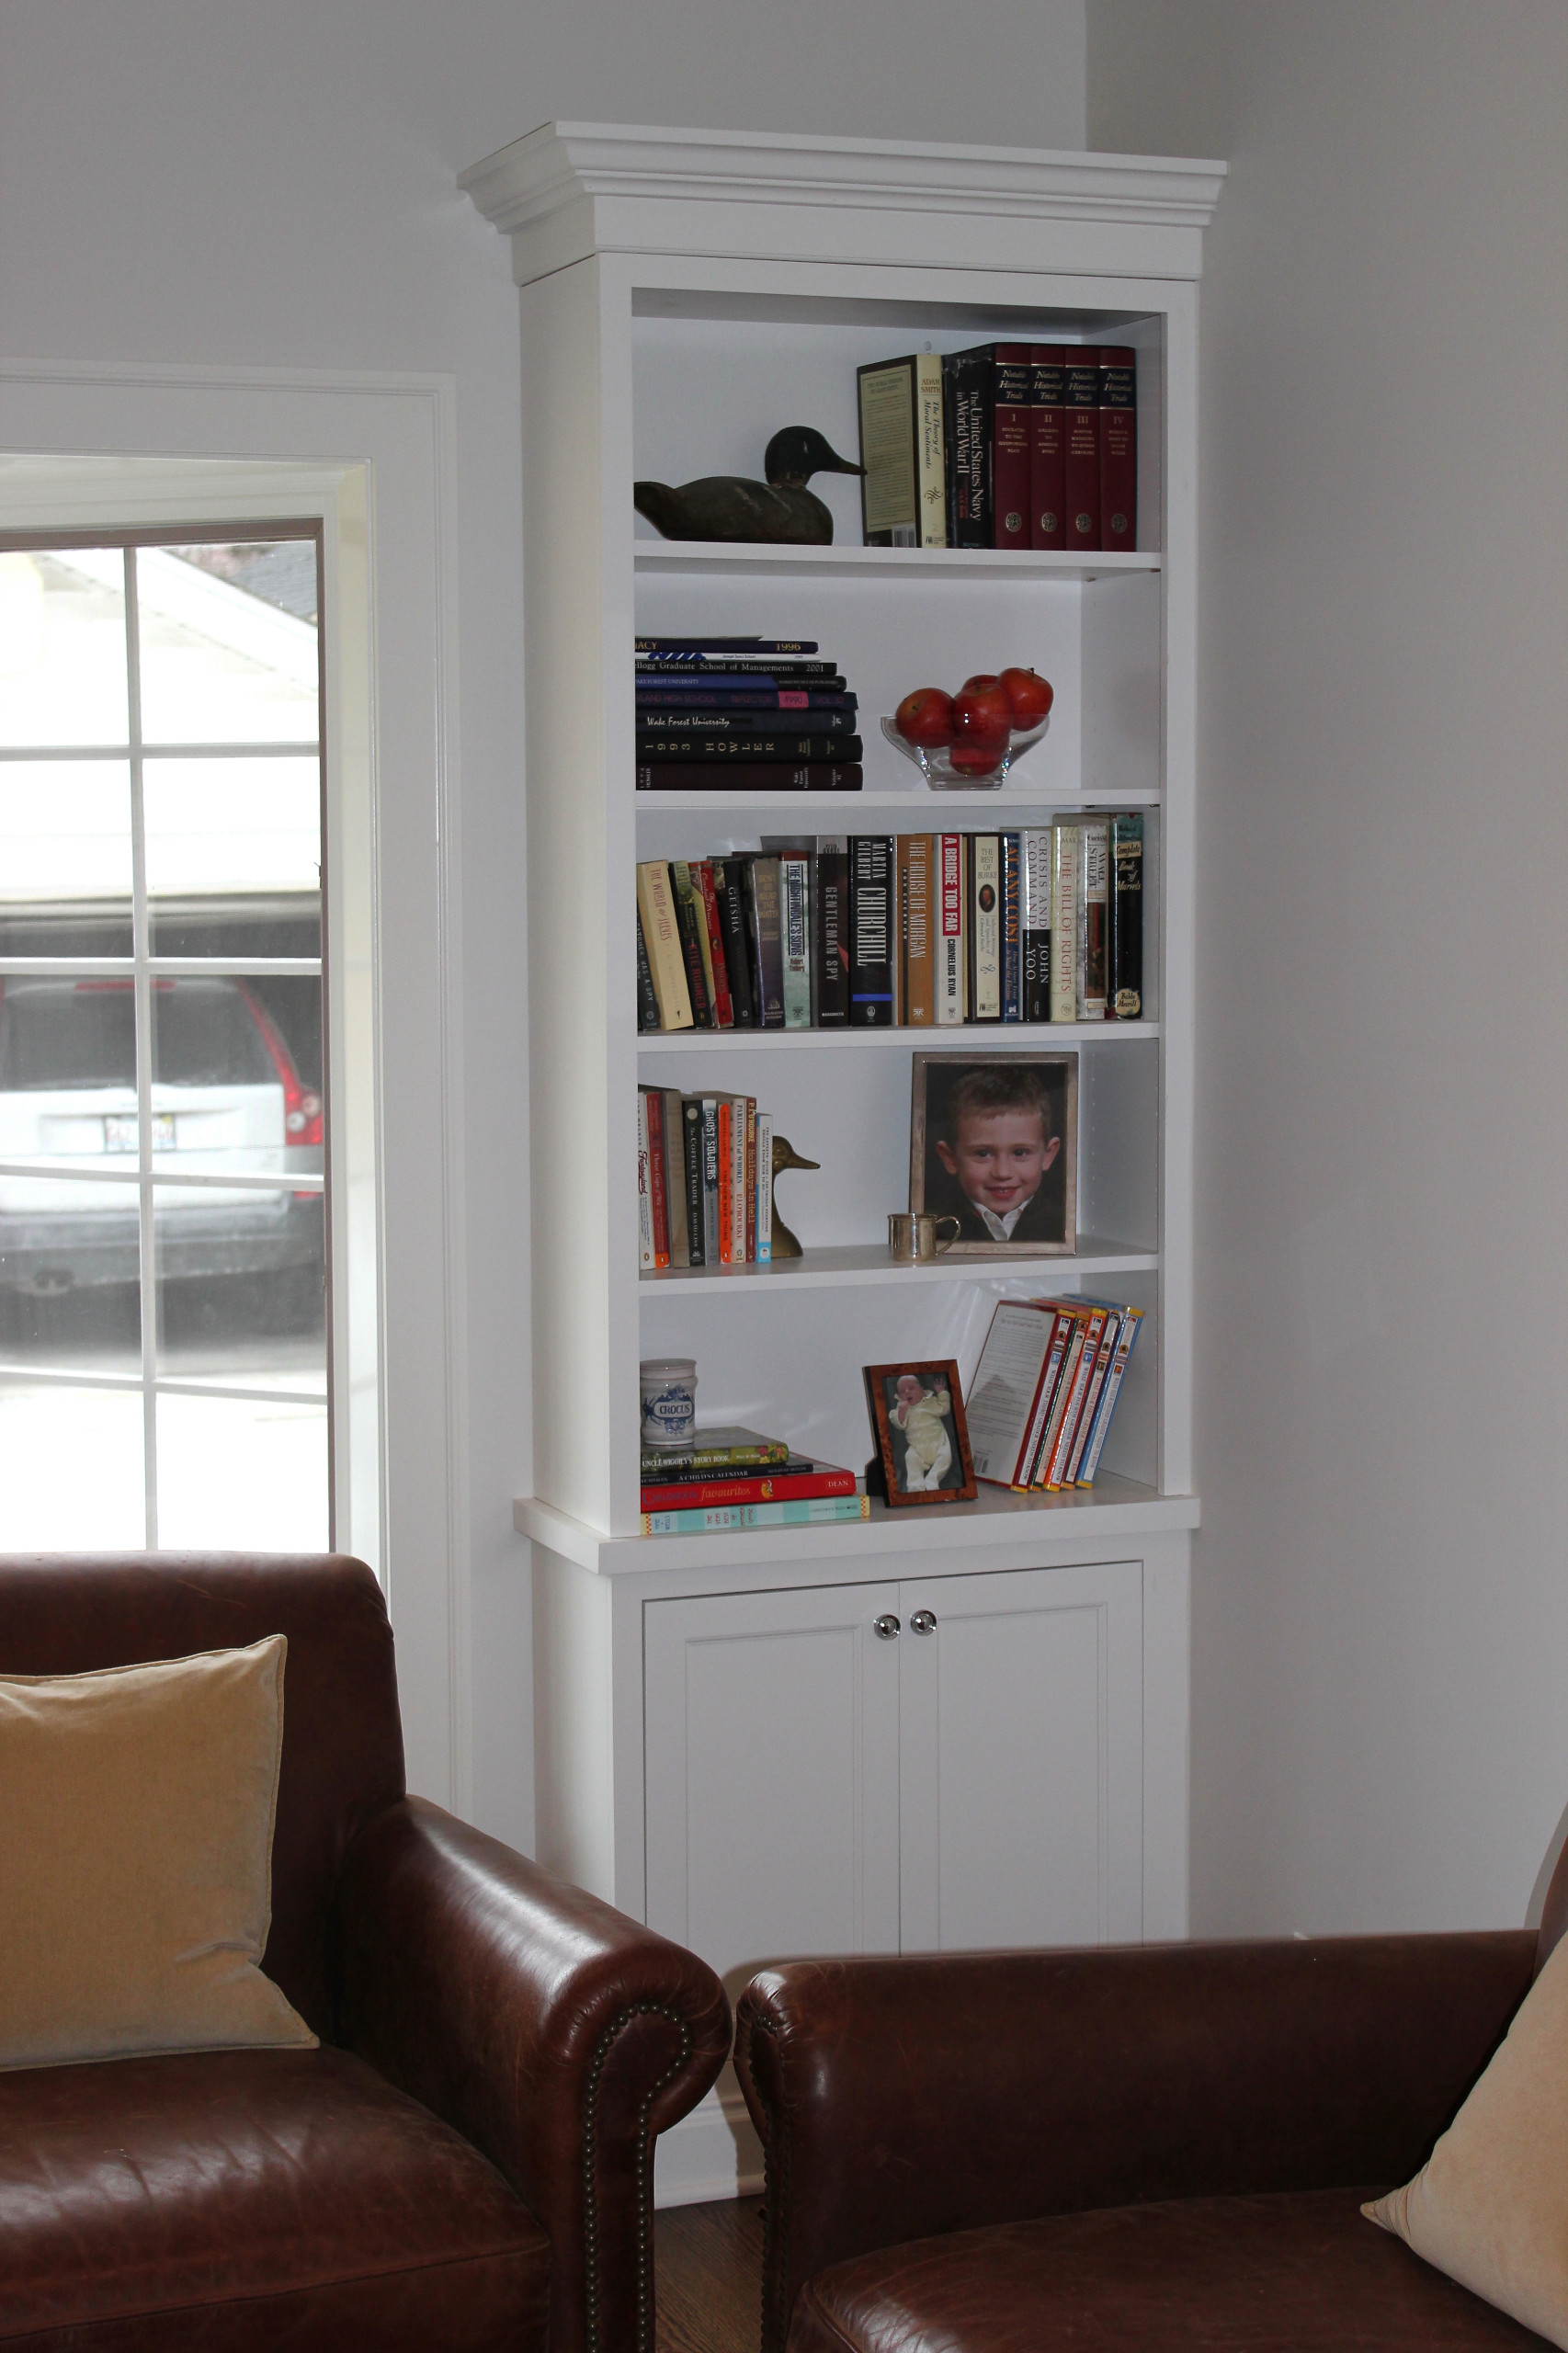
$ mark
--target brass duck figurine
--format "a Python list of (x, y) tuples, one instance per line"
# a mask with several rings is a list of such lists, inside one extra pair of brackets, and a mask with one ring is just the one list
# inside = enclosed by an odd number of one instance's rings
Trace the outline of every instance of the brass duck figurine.
[(772, 1256), (775, 1259), (803, 1256), (802, 1245), (790, 1228), (781, 1220), (777, 1210), (776, 1192), (771, 1191), (779, 1174), (790, 1168), (815, 1170), (821, 1167), (819, 1164), (799, 1155), (787, 1139), (776, 1135), (772, 1141), (770, 1175)]
[(704, 477), (676, 487), (650, 480), (634, 483), (634, 506), (665, 538), (676, 540), (820, 544), (833, 542), (833, 517), (828, 506), (806, 487), (812, 476), (825, 471), (861, 476), (865, 469), (837, 457), (820, 431), (798, 426), (781, 429), (771, 439), (765, 453), (766, 483), (730, 476)]

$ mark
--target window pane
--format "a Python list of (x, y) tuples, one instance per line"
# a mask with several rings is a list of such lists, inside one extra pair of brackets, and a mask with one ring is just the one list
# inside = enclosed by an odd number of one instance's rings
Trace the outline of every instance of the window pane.
[(64, 551), (0, 551), (0, 745), (126, 745), (129, 736), (122, 554), (119, 549)]
[(249, 1550), (324, 1550), (328, 1544), (326, 1410), (320, 1404), (258, 1403), (161, 1395), (156, 1405), (159, 1473), (159, 1541), (175, 1548), (235, 1547)]
[(155, 925), (161, 917), (157, 901), (319, 893), (321, 857), (321, 778), (318, 759), (311, 756), (294, 759), (147, 759), (143, 771), (148, 885)]
[[(142, 736), (146, 744), (316, 742), (319, 722), (314, 543), (299, 541), (274, 548), (142, 549), (136, 551)], [(261, 558), (272, 558), (276, 577), (262, 569)], [(299, 580), (282, 577), (292, 567)]]
[(326, 1394), (326, 1331), (323, 1206), (321, 1195), (250, 1193), (233, 1209), (215, 1204), (210, 1191), (160, 1186), (154, 1191), (155, 1246), (158, 1280), (158, 1369), (161, 1375), (227, 1387), (280, 1388), (322, 1400)]
[(0, 761), (0, 952), (20, 954), (131, 954), (131, 872), (130, 769), (127, 762), (48, 762)]
[(55, 1388), (0, 1379), (0, 1540), (7, 1550), (135, 1550), (145, 1544), (142, 1407), (140, 1392)]

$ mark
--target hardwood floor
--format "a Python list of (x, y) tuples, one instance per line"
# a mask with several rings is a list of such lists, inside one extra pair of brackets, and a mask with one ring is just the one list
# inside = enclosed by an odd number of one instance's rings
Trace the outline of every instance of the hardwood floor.
[(742, 2200), (665, 2210), (654, 2216), (656, 2353), (757, 2353), (761, 2327), (762, 2200), (756, 2195)]

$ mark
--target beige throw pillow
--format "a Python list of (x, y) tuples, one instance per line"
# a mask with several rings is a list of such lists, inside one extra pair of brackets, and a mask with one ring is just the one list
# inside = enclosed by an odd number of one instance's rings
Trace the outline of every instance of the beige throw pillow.
[(1419, 2173), (1409, 2184), (1362, 2208), (1369, 2219), (1401, 2237), (1423, 2258), (1560, 2347), (1568, 2347), (1568, 1939), (1559, 1944), (1517, 2013), (1508, 2034)]
[(0, 2069), (242, 2045), (314, 2046), (317, 2039), (259, 1966), (270, 1923), (272, 1841), (282, 1737), (285, 1639), (280, 1634), (246, 1648), (86, 1674), (47, 1677), (0, 1677)]

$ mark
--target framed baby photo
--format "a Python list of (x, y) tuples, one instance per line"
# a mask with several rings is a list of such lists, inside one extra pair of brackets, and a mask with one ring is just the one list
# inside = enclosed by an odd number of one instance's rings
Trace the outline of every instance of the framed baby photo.
[(919, 1362), (866, 1367), (863, 1373), (885, 1501), (892, 1507), (973, 1501), (976, 1496), (976, 1481), (964, 1415), (958, 1365), (955, 1360), (927, 1360)]
[(960, 1227), (950, 1255), (982, 1256), (1072, 1255), (1075, 1250), (1078, 1059), (1076, 1052), (916, 1052), (913, 1058), (910, 1179), (910, 1211), (954, 1218)]

